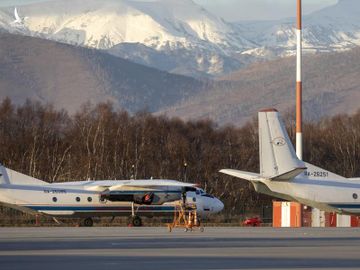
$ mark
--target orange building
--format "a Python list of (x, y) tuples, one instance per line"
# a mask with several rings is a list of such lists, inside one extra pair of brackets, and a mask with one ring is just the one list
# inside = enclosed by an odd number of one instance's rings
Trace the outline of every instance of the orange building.
[(317, 209), (313, 209), (296, 202), (273, 201), (273, 227), (290, 227), (294, 228), (299, 227), (312, 227), (310, 226), (319, 227), (359, 227), (360, 224), (358, 216), (341, 215), (334, 213), (326, 213)]

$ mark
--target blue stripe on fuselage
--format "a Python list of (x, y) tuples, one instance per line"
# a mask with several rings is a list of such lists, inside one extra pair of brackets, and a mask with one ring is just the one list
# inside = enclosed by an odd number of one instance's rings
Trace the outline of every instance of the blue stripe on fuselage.
[(332, 207), (342, 209), (360, 209), (360, 204), (328, 204)]
[[(76, 206), (61, 206), (39, 205), (26, 205), (25, 207), (38, 211), (73, 211), (77, 212), (86, 211), (120, 211), (131, 211), (131, 206)], [(139, 206), (137, 211), (174, 211), (175, 207), (173, 206)]]

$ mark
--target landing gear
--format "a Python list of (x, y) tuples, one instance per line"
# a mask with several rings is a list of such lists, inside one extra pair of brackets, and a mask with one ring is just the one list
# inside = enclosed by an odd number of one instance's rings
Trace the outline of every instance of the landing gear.
[(93, 225), (93, 219), (91, 218), (87, 218), (83, 220), (81, 225), (85, 227), (92, 227)]
[(141, 227), (142, 225), (142, 219), (138, 216), (134, 215), (136, 216), (130, 216), (129, 219), (129, 225), (131, 225), (135, 227)]
[(132, 215), (129, 217), (128, 224), (135, 227), (139, 227), (142, 226), (142, 221), (140, 217), (135, 214), (135, 210), (134, 203), (132, 203)]

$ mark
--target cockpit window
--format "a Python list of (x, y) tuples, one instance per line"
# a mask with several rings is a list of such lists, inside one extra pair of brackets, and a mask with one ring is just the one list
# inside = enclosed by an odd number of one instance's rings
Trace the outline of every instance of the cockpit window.
[(185, 191), (188, 192), (195, 192), (197, 189), (193, 187), (185, 187)]
[(196, 190), (196, 194), (199, 195), (201, 194), (205, 194), (204, 190), (199, 188), (197, 189)]
[(215, 197), (209, 194), (205, 194), (207, 193), (200, 195), (204, 197), (214, 198)]

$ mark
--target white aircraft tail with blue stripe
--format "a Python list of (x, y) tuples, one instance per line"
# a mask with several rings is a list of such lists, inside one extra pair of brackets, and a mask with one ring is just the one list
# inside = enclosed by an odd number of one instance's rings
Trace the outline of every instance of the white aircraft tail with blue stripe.
[(47, 183), (38, 179), (32, 177), (15, 171), (4, 167), (3, 165), (0, 165), (0, 184), (13, 185), (45, 185), (49, 183)]

